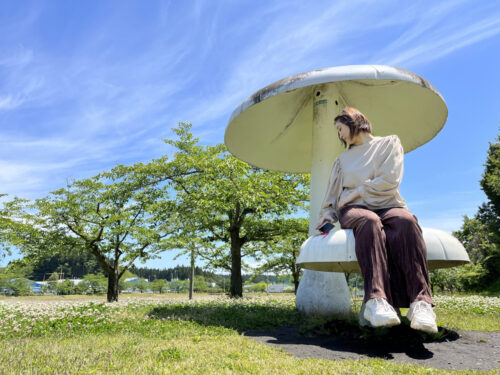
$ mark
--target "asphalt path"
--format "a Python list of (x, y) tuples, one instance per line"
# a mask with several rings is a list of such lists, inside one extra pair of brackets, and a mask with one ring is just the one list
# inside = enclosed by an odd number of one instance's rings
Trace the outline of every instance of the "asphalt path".
[(403, 327), (396, 331), (392, 328), (387, 332), (380, 334), (371, 334), (361, 330), (352, 329), (352, 327), (339, 327), (339, 331), (343, 329), (352, 330), (346, 334), (338, 332), (316, 334), (304, 333), (296, 326), (278, 328), (272, 331), (245, 331), (244, 335), (264, 344), (283, 349), (298, 358), (309, 358), (339, 360), (362, 360), (372, 358), (381, 358), (393, 362), (414, 364), (438, 369), (469, 370), (484, 370), (500, 369), (500, 332), (460, 331), (450, 331), (440, 328), (440, 332), (444, 337), (434, 339), (424, 335), (415, 335), (409, 328)]

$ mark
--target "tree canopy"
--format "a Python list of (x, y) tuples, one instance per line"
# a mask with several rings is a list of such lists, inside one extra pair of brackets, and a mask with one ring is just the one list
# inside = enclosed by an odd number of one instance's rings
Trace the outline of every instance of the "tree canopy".
[(485, 170), (480, 181), (480, 185), (488, 200), (480, 206), (476, 215), (472, 218), (465, 216), (463, 225), (460, 230), (454, 233), (463, 244), (467, 251), (474, 267), (464, 267), (465, 284), (474, 289), (489, 289), (494, 292), (500, 291), (500, 134), (495, 141), (490, 143), (485, 164)]
[[(125, 271), (137, 260), (148, 260), (168, 248), (167, 238), (175, 229), (176, 213), (171, 202), (168, 198), (168, 190), (151, 181), (157, 177), (145, 173), (146, 167), (139, 163), (131, 167), (117, 166), (110, 171), (91, 178), (71, 182), (67, 187), (56, 190), (45, 197), (32, 202), (15, 198), (6, 204), (6, 208), (11, 214), (12, 219), (7, 234), (9, 243), (19, 248), (23, 254), (33, 258), (44, 257), (63, 251), (73, 252), (83, 250), (92, 254), (108, 279), (108, 301), (116, 301), (118, 297), (118, 281)], [(162, 168), (167, 166), (163, 160), (153, 164)], [(168, 175), (163, 174), (164, 179), (168, 179)]]
[[(175, 163), (179, 166), (188, 167), (180, 178), (175, 179), (176, 198), (178, 205), (182, 207), (184, 227), (179, 237), (184, 240), (195, 233), (200, 255), (209, 261), (212, 267), (227, 269), (231, 274), (231, 282), (230, 295), (234, 297), (242, 296), (242, 258), (254, 254), (263, 247), (263, 243), (276, 237), (286, 235), (288, 226), (286, 222), (301, 209), (305, 209), (309, 198), (309, 176), (268, 171), (253, 167), (229, 154), (224, 145), (208, 146), (200, 146), (190, 131), (191, 125), (183, 123), (174, 129), (179, 139), (166, 142), (176, 148)], [(185, 173), (190, 171), (197, 171), (201, 173)]]
[(177, 136), (175, 140), (164, 140), (177, 151), (170, 161), (167, 156), (145, 163), (137, 163), (131, 166), (118, 165), (111, 170), (90, 178), (73, 181), (43, 198), (32, 201), (15, 198), (4, 204), (6, 215), (0, 216), (6, 225), (1, 234), (3, 243), (19, 248), (22, 253), (32, 259), (45, 259), (56, 256), (83, 253), (91, 254), (108, 279), (108, 301), (116, 301), (118, 297), (118, 283), (123, 274), (136, 260), (144, 261), (155, 257), (162, 251), (172, 248), (184, 249), (207, 260), (212, 268), (228, 269), (231, 274), (230, 296), (242, 296), (242, 270), (244, 257), (262, 252), (268, 242), (279, 236), (284, 237), (295, 232), (295, 217), (301, 209), (306, 209), (309, 198), (309, 176), (268, 171), (253, 167), (237, 159), (228, 152), (223, 144), (203, 147), (192, 134), (190, 124), (181, 123), (174, 131)]
[(258, 268), (254, 270), (254, 278), (266, 272), (284, 273), (290, 275), (293, 281), (296, 293), (299, 284), (301, 269), (296, 262), (302, 244), (308, 237), (308, 220), (304, 218), (298, 218), (294, 219), (289, 219), (286, 223), (288, 227), (281, 235), (276, 236), (273, 240), (266, 243), (262, 250), (262, 259), (265, 260)]

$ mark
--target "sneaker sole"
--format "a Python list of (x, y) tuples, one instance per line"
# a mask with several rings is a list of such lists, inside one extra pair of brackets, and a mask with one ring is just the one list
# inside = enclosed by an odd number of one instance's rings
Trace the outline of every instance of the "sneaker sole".
[(390, 327), (395, 326), (401, 324), (400, 320), (398, 319), (392, 319), (384, 323), (374, 324), (368, 319), (365, 316), (365, 319), (371, 326), (376, 328), (385, 327)]
[(428, 333), (437, 333), (438, 331), (437, 326), (433, 324), (428, 324), (415, 322), (411, 322), (411, 328), (417, 330), (422, 331)]

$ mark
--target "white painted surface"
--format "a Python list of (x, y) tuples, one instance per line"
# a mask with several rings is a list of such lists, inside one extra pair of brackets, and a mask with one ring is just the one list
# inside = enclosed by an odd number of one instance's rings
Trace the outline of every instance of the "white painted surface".
[(316, 315), (328, 317), (348, 314), (350, 310), (350, 296), (348, 292), (344, 274), (343, 273), (321, 272), (305, 270), (298, 288), (296, 296), (296, 306), (301, 313), (308, 315)]
[[(334, 272), (348, 272), (346, 273), (360, 272), (360, 270), (355, 251), (355, 238), (351, 229), (337, 230), (332, 231), (327, 235), (313, 236), (306, 240), (301, 248), (300, 254), (297, 259), (297, 263), (304, 268), (311, 270)], [(468, 263), (470, 259), (465, 249), (459, 241), (449, 233), (440, 230), (422, 227), (424, 240), (427, 248), (427, 258), (429, 269), (433, 269), (451, 267)]]
[[(311, 192), (309, 230), (310, 235), (317, 233), (315, 228), (318, 222), (322, 201), (325, 194), (333, 162), (343, 150), (337, 137), (335, 128), (332, 122), (339, 110), (345, 106), (336, 87), (331, 85), (320, 85), (313, 88), (313, 117), (312, 136), (314, 147), (312, 151), (311, 180)], [(350, 309), (350, 296), (348, 286), (343, 273), (333, 273), (310, 271), (306, 271), (303, 275), (296, 294), (296, 305), (299, 310), (307, 315), (314, 314), (324, 316), (331, 316), (347, 313)]]
[[(356, 66), (343, 66), (311, 71), (286, 78), (271, 84), (252, 95), (240, 104), (233, 112), (225, 131), (225, 143), (231, 153), (252, 165), (266, 169), (291, 172), (310, 172), (315, 144), (312, 138), (313, 134), (311, 130), (315, 98), (314, 91), (317, 86), (333, 86), (342, 100), (338, 107), (346, 105), (358, 108), (366, 115), (373, 125), (374, 135), (380, 136), (398, 134), (406, 153), (431, 140), (443, 127), (447, 117), (447, 108), (443, 99), (432, 85), (424, 79), (410, 72), (390, 66), (360, 65)], [(331, 142), (337, 142), (336, 136)], [(328, 103), (331, 108), (335, 103)]]

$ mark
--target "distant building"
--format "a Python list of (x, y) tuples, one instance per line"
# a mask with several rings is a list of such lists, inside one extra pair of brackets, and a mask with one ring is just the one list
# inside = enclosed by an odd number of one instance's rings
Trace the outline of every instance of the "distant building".
[[(137, 277), (132, 277), (134, 278), (127, 278), (123, 281), (133, 283), (138, 281), (141, 280), (141, 278)], [(142, 279), (142, 280), (146, 282), (150, 282), (149, 281), (148, 279)]]
[(267, 293), (282, 293), (287, 291), (291, 289), (294, 290), (289, 285), (283, 284), (272, 284), (267, 287), (266, 290)]
[(31, 288), (33, 292), (37, 294), (42, 293), (42, 286), (41, 282), (36, 282), (36, 281), (32, 283), (31, 284)]
[[(35, 281), (30, 284), (33, 293), (39, 294), (40, 293), (44, 293), (43, 288), (47, 288), (49, 283), (48, 281)], [(69, 281), (75, 285), (77, 285), (84, 280), (82, 279), (68, 279)], [(61, 279), (59, 280), (55, 280), (50, 282), (62, 283), (67, 280)]]

